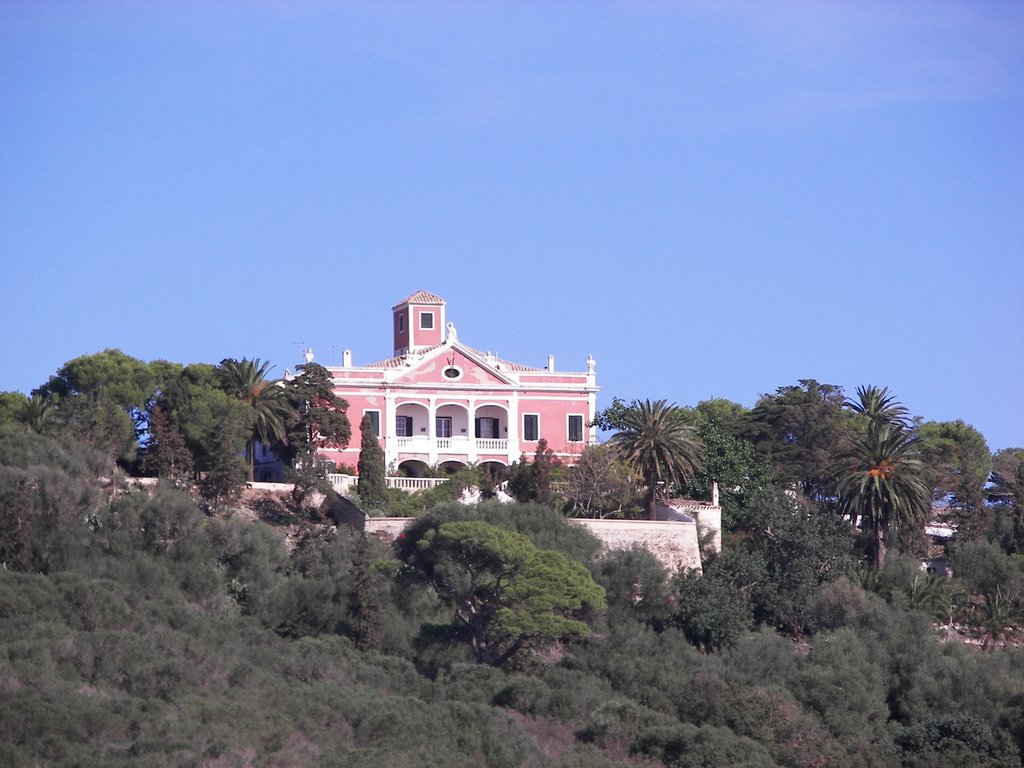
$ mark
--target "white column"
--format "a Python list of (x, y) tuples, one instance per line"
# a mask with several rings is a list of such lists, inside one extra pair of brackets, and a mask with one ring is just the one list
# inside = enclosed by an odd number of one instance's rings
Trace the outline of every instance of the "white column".
[[(593, 423), (596, 417), (596, 372), (595, 374), (596, 361), (592, 355), (588, 355), (587, 362), (587, 387), (592, 390), (589, 396), (589, 423)], [(590, 428), (590, 435), (588, 444), (592, 445), (597, 443), (597, 427)]]
[(389, 390), (385, 390), (384, 403), (381, 415), (381, 433), (385, 446), (385, 462), (386, 472), (393, 462), (397, 464), (398, 456), (397, 440), (395, 439), (394, 394)]
[(510, 464), (520, 456), (519, 446), (518, 427), (521, 422), (521, 417), (519, 411), (519, 402), (518, 395), (514, 393), (510, 395), (508, 403), (507, 463)]
[[(588, 398), (589, 402), (589, 409), (588, 424), (592, 424), (596, 418), (596, 400), (597, 396), (595, 392), (591, 392)], [(589, 437), (588, 444), (593, 445), (597, 443), (597, 434), (598, 430), (596, 426), (588, 428), (585, 424), (585, 428), (589, 430)]]
[(475, 398), (467, 398), (467, 408), (468, 418), (467, 429), (468, 445), (467, 462), (471, 464), (477, 462), (477, 452), (475, 428), (476, 408), (476, 402)]
[(438, 457), (436, 427), (436, 418), (437, 412), (436, 401), (436, 397), (430, 396), (428, 399), (428, 435), (429, 439), (428, 444), (428, 463), (432, 466), (437, 465)]

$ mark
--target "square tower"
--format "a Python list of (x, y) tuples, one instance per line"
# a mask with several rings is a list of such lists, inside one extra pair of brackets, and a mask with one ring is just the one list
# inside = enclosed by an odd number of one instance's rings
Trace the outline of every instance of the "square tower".
[(445, 300), (421, 289), (393, 307), (394, 356), (398, 356), (437, 346), (443, 342), (445, 337)]

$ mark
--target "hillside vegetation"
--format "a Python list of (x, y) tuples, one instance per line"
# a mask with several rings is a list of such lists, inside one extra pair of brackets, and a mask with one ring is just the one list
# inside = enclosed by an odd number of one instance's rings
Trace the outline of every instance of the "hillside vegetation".
[[(686, 408), (660, 401), (615, 401), (596, 420), (612, 439), (584, 450), (573, 467), (563, 466), (545, 445), (500, 472), (471, 467), (429, 490), (411, 495), (387, 487), (382, 452), (361, 452), (357, 502), (366, 512), (416, 517), (391, 547), (344, 524), (361, 516), (331, 491), (320, 449), (348, 443), (353, 429), (324, 369), (311, 363), (282, 383), (267, 379), (268, 364), (246, 359), (184, 366), (107, 351), (71, 360), (30, 396), (0, 392), (0, 766), (412, 767), (793, 766), (956, 768), (1021, 765), (1024, 742), (1024, 448), (990, 451), (983, 437), (966, 423), (917, 419), (883, 387), (860, 387), (852, 400), (839, 387), (806, 380), (762, 396), (752, 410), (721, 399)], [(666, 494), (707, 499), (718, 484), (724, 525), (722, 554), (703, 552), (703, 575), (669, 572), (643, 549), (603, 553), (598, 541), (566, 517), (648, 517)], [(272, 446), (295, 490), (271, 502), (243, 496), (259, 447)], [(468, 483), (491, 497), (500, 481), (517, 502), (454, 503)], [(941, 543), (925, 534), (934, 522), (956, 532)], [(144, 490), (129, 479), (155, 478)]]
[[(848, 529), (833, 518), (803, 513), (789, 496), (768, 493), (750, 501), (734, 529), (734, 538), (702, 579), (670, 576), (643, 550), (599, 555), (595, 540), (542, 505), (439, 505), (392, 549), (355, 532), (299, 519), (300, 534), (290, 549), (279, 527), (201, 509), (190, 495), (166, 485), (151, 493), (123, 485), (110, 459), (70, 439), (56, 440), (8, 426), (0, 436), (0, 763), (9, 766), (501, 766), (1017, 766), (1024, 746), (1024, 651), (992, 643), (992, 650), (942, 640), (940, 613), (960, 605), (985, 606), (985, 589), (1003, 596), (1008, 611), (1019, 593), (1021, 573), (1014, 560), (987, 543), (961, 553), (963, 576), (935, 587), (906, 558), (892, 555), (882, 573), (867, 577)], [(486, 636), (499, 645), (523, 636), (517, 653), (480, 656), (458, 612), (467, 594), (492, 610)], [(549, 571), (574, 575), (576, 587), (553, 598)]]

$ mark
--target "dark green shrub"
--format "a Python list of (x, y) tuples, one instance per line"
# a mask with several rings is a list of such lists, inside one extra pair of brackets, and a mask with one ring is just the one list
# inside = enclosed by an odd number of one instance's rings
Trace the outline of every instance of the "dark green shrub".
[(886, 723), (888, 719), (886, 659), (873, 656), (862, 637), (848, 627), (817, 635), (815, 643), (793, 686), (797, 698), (820, 716), (828, 731), (841, 740), (849, 751), (866, 757), (878, 754), (887, 736)]
[(515, 675), (508, 679), (507, 683), (495, 693), (490, 703), (496, 706), (509, 708), (527, 714), (535, 714), (550, 709), (551, 688), (542, 680), (531, 676)]
[(444, 686), (447, 698), (457, 701), (485, 704), (491, 702), (499, 690), (508, 685), (508, 676), (505, 671), (486, 665), (457, 663), (452, 665), (438, 678), (438, 683)]
[(995, 730), (986, 722), (968, 714), (959, 713), (930, 717), (908, 728), (900, 730), (895, 737), (895, 743), (899, 749), (901, 765), (910, 768), (961, 768), (966, 765), (975, 768), (1018, 768), (1021, 764), (1020, 753), (1008, 733)]
[(580, 721), (589, 713), (612, 696), (613, 692), (608, 682), (600, 677), (575, 669), (569, 669), (564, 666), (554, 666), (538, 670), (537, 675), (547, 684), (550, 691), (546, 708), (538, 713), (539, 715), (569, 722)]
[(652, 729), (670, 727), (678, 724), (674, 717), (655, 711), (627, 699), (613, 699), (603, 703), (587, 714), (583, 727), (577, 733), (577, 737), (583, 741), (593, 743), (603, 748), (617, 751), (626, 750), (632, 745), (638, 744), (646, 733)]
[(740, 680), (751, 684), (787, 686), (798, 670), (799, 659), (794, 649), (793, 642), (768, 629), (743, 636), (731, 647), (725, 657), (725, 662), (730, 672)]
[[(676, 611), (673, 620), (691, 643), (705, 651), (717, 650), (731, 646), (745, 633), (751, 630), (753, 625), (753, 608), (748, 591), (737, 588), (737, 579), (746, 584), (756, 583), (758, 562), (737, 551), (728, 551), (714, 561), (703, 576), (690, 571), (681, 573), (673, 581), (676, 599)], [(737, 572), (743, 570), (749, 572), (740, 578)]]
[(223, 568), (228, 594), (249, 614), (257, 616), (269, 627), (278, 627), (284, 623), (288, 615), (286, 586), (284, 573), (289, 561), (289, 556), (281, 535), (264, 523), (228, 521), (213, 521), (210, 527), (213, 545), (219, 562)]
[(812, 633), (852, 626), (869, 626), (884, 613), (884, 607), (877, 596), (868, 594), (860, 587), (852, 584), (843, 577), (821, 586), (811, 598), (807, 609), (806, 620), (807, 629)]
[(1024, 578), (1017, 560), (1006, 554), (996, 545), (987, 542), (974, 541), (957, 544), (949, 561), (955, 578), (964, 583), (971, 592), (980, 595), (990, 595), (999, 592), (1007, 596), (1017, 596), (1021, 591)]
[(775, 768), (775, 763), (766, 749), (752, 740), (738, 736), (727, 729), (710, 726), (698, 726), (684, 723), (678, 725), (655, 728), (645, 732), (633, 747), (636, 753), (658, 759), (671, 768), (718, 768), (723, 765), (735, 768)]
[(611, 550), (590, 566), (596, 582), (605, 588), (609, 611), (612, 616), (626, 616), (661, 628), (672, 613), (671, 601), (672, 597), (667, 570), (646, 548), (635, 546), (626, 550)]

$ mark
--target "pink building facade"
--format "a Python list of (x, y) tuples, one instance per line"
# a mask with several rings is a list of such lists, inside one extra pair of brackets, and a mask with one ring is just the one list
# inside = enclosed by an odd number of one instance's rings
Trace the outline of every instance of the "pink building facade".
[(359, 426), (365, 413), (374, 421), (389, 475), (422, 476), (431, 466), (454, 470), (471, 465), (510, 465), (524, 454), (532, 456), (542, 438), (564, 463), (572, 464), (586, 446), (596, 443), (596, 429), (591, 426), (596, 414), (597, 388), (594, 359), (588, 358), (583, 372), (556, 371), (552, 356), (544, 369), (510, 362), (460, 342), (454, 324), (447, 321), (445, 300), (421, 290), (392, 307), (394, 356), (365, 366), (353, 366), (351, 351), (345, 350), (341, 367), (326, 367), (332, 376), (335, 394), (349, 402), (348, 414), (354, 433), (347, 449), (324, 449), (321, 455), (339, 465), (356, 466), (360, 449)]

